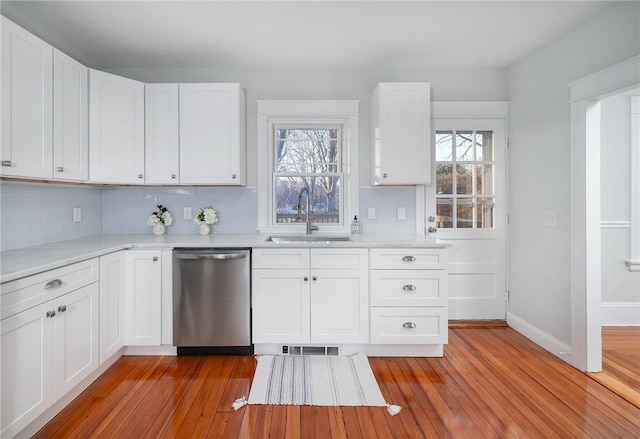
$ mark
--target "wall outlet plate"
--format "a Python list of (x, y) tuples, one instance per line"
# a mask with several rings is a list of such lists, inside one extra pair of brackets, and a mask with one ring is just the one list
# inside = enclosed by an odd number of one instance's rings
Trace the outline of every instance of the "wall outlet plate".
[(190, 207), (184, 207), (183, 210), (183, 218), (184, 220), (188, 220), (192, 219), (192, 208)]
[(82, 218), (81, 208), (79, 207), (75, 208), (73, 208), (73, 222), (80, 222)]
[(368, 219), (375, 219), (376, 217), (376, 212), (374, 207), (369, 207), (368, 210)]
[(406, 220), (406, 208), (404, 207), (398, 207), (397, 210), (397, 219), (400, 220)]

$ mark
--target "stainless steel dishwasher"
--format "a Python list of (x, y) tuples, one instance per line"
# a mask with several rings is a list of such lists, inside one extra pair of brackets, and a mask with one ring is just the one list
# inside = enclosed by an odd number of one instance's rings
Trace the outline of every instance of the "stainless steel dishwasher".
[(253, 346), (251, 342), (250, 269), (250, 249), (198, 249), (178, 248), (173, 250), (173, 340), (179, 355), (243, 354), (248, 355), (253, 354)]

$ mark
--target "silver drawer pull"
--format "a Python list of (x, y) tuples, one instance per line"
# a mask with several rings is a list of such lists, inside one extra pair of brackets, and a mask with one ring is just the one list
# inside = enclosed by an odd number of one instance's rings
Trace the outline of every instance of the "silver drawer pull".
[(10, 160), (2, 160), (1, 165), (1, 166), (6, 167), (11, 167), (12, 165), (12, 161)]
[(408, 262), (412, 262), (416, 260), (417, 259), (413, 256), (407, 255), (409, 256), (404, 256), (402, 259), (402, 261)]
[(138, 178), (141, 179), (145, 178), (144, 177), (144, 175), (142, 174), (138, 174)]
[(176, 174), (172, 174), (171, 177), (172, 179), (176, 179), (177, 178)]
[(56, 172), (62, 173), (63, 171), (64, 173), (64, 168), (62, 167), (56, 167)]
[(55, 310), (50, 310), (52, 311), (47, 311), (46, 316), (47, 318), (51, 318), (55, 316)]
[(67, 309), (66, 305), (62, 305), (58, 307), (58, 312), (60, 312), (61, 313), (66, 311)]
[(306, 276), (303, 277), (304, 282), (307, 282), (308, 281), (308, 277)]
[(58, 279), (55, 279), (50, 281), (45, 284), (44, 289), (51, 289), (59, 287), (63, 285), (63, 284), (62, 280)]
[(402, 324), (403, 328), (412, 329), (416, 328), (416, 323), (414, 322), (406, 322)]
[(415, 291), (417, 286), (408, 284), (406, 285), (405, 285), (401, 288), (405, 291)]
[(237, 178), (237, 174), (232, 174), (232, 179), (236, 179)]

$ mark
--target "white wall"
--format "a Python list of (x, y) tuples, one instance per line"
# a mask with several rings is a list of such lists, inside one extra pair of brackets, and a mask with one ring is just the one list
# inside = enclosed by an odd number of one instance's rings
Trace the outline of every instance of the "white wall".
[(420, 70), (397, 69), (307, 70), (277, 70), (241, 69), (231, 70), (186, 68), (182, 69), (112, 69), (108, 72), (146, 82), (239, 82), (245, 90), (247, 106), (247, 186), (257, 186), (256, 113), (256, 100), (283, 99), (360, 99), (359, 152), (360, 186), (368, 186), (370, 182), (371, 119), (370, 110), (370, 96), (377, 82), (410, 81), (431, 82), (433, 101), (507, 101), (506, 69), (442, 69)]
[[(509, 195), (510, 222), (509, 229), (509, 264), (508, 269), (510, 296), (509, 313), (517, 320), (536, 330), (549, 340), (569, 347), (571, 342), (570, 268), (570, 116), (568, 83), (627, 59), (640, 53), (640, 2), (613, 2), (596, 15), (551, 43), (509, 67), (508, 72), (510, 106)], [(558, 227), (543, 226), (544, 211), (555, 211), (558, 215)]]
[(624, 261), (630, 257), (630, 242), (631, 166), (629, 100), (631, 95), (640, 96), (640, 89), (636, 89), (601, 100), (601, 115), (602, 119), (601, 134), (602, 138), (601, 151), (601, 175), (602, 291), (603, 312), (602, 319), (604, 325), (631, 324), (640, 325), (640, 272), (630, 272)]

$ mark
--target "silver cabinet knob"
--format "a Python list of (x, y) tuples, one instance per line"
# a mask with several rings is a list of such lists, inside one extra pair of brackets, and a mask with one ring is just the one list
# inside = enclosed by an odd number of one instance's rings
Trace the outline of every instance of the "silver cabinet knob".
[(66, 311), (67, 309), (66, 305), (62, 305), (58, 307), (58, 312), (60, 312), (61, 313)]
[(145, 178), (144, 177), (144, 175), (142, 174), (138, 174), (138, 178), (141, 179)]
[(407, 255), (402, 258), (402, 261), (407, 262), (413, 262), (417, 259), (413, 256)]
[(236, 179), (237, 178), (237, 174), (232, 174), (232, 179)]
[(308, 281), (308, 277), (306, 276), (303, 277), (304, 282), (307, 282)]
[(407, 329), (412, 329), (416, 328), (416, 323), (414, 322), (404, 322), (402, 326)]
[(56, 314), (55, 310), (50, 310), (52, 311), (47, 311), (46, 316), (47, 318), (51, 318), (55, 316)]
[(401, 288), (405, 291), (414, 291), (416, 290), (416, 286), (415, 285), (408, 284), (406, 285), (405, 285)]
[(429, 233), (436, 233), (438, 229), (436, 227), (430, 226), (429, 226), (427, 230), (428, 230)]
[(44, 289), (51, 289), (59, 287), (63, 285), (63, 281), (59, 279), (55, 279), (50, 281), (45, 284)]
[(383, 175), (383, 178), (387, 178), (387, 173), (383, 173), (382, 177)]
[(60, 173), (64, 172), (64, 168), (60, 166), (61, 167), (56, 167), (56, 172), (59, 172)]
[(12, 165), (12, 161), (10, 160), (2, 160), (1, 165), (3, 167), (11, 167)]
[(151, 259), (155, 262), (156, 261), (158, 261), (158, 257), (156, 256), (155, 256)]
[(431, 223), (435, 222), (435, 217), (433, 216), (429, 216), (428, 218), (428, 222)]
[(176, 174), (172, 174), (171, 177), (172, 179), (176, 179), (177, 178)]
[(312, 279), (313, 281), (317, 281), (317, 276), (313, 276)]

